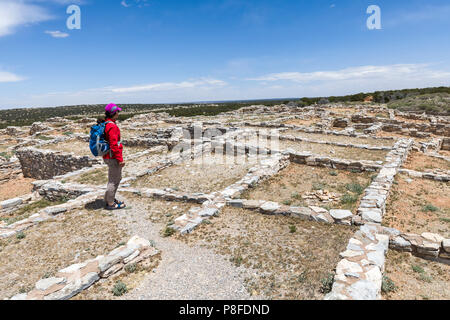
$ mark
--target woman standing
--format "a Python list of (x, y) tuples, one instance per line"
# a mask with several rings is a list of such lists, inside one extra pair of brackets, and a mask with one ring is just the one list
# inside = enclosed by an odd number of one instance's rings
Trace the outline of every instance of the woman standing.
[(110, 210), (122, 209), (126, 207), (125, 203), (118, 201), (115, 197), (118, 188), (122, 177), (122, 168), (124, 167), (125, 163), (123, 159), (123, 147), (120, 141), (120, 130), (116, 123), (117, 118), (118, 120), (119, 112), (123, 110), (114, 104), (112, 103), (105, 106), (105, 120), (106, 124), (105, 129), (105, 139), (108, 143), (110, 147), (110, 151), (102, 157), (104, 161), (108, 166), (108, 182), (104, 200), (105, 198), (106, 205), (105, 209)]

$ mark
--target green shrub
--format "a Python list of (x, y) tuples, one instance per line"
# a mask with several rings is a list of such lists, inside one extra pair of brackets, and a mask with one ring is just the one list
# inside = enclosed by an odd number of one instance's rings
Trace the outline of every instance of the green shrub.
[(430, 204), (428, 204), (422, 208), (422, 211), (425, 212), (435, 212), (439, 210), (440, 209)]
[(421, 274), (425, 273), (425, 271), (421, 266), (417, 265), (412, 265), (412, 267), (413, 271), (414, 271)]
[(295, 233), (297, 230), (295, 225), (290, 225), (289, 228), (290, 233)]
[(17, 239), (24, 239), (26, 237), (24, 233), (21, 231), (17, 233), (16, 236)]
[(119, 280), (118, 280), (114, 286), (112, 290), (112, 292), (114, 295), (115, 296), (121, 296), (127, 292), (128, 290), (126, 284)]
[(382, 288), (381, 288), (383, 293), (387, 293), (395, 291), (398, 288), (394, 285), (396, 284), (388, 277), (384, 275), (382, 279)]
[(328, 173), (332, 176), (336, 176), (339, 174), (335, 171), (331, 171)]
[(349, 183), (351, 184), (346, 184), (346, 188), (347, 190), (357, 194), (359, 195), (363, 193), (364, 189), (365, 188), (358, 183)]
[(136, 263), (132, 263), (125, 266), (125, 271), (129, 273), (133, 273), (137, 271), (137, 265)]
[(172, 236), (175, 232), (176, 231), (172, 228), (168, 226), (164, 229), (163, 233), (163, 237), (168, 237)]
[(327, 277), (322, 279), (321, 278), (321, 283), (320, 292), (326, 294), (330, 292), (331, 292), (333, 283), (334, 281), (334, 275), (330, 273), (329, 273)]
[(342, 196), (341, 201), (342, 204), (352, 204), (357, 202), (358, 201), (358, 197), (353, 195), (348, 194), (344, 194), (346, 195)]

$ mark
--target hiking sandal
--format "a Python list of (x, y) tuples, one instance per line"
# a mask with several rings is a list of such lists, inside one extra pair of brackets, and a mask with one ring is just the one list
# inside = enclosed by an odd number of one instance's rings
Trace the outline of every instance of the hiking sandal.
[(116, 203), (115, 202), (113, 206), (106, 205), (105, 208), (107, 210), (117, 210), (125, 208), (125, 204), (121, 203), (121, 204)]
[(118, 205), (121, 205), (122, 208), (125, 208), (126, 206), (124, 202), (123, 201), (119, 201), (116, 199), (114, 199), (114, 203)]

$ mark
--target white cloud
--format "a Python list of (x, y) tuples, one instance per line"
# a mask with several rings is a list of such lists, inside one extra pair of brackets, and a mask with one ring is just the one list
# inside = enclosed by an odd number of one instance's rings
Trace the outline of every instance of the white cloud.
[(370, 80), (382, 79), (403, 78), (407, 77), (410, 79), (414, 78), (421, 79), (427, 78), (442, 79), (450, 79), (450, 73), (445, 71), (430, 69), (428, 64), (396, 64), (398, 65), (376, 66), (370, 66), (353, 67), (335, 71), (319, 71), (306, 73), (294, 72), (286, 72), (269, 74), (259, 77), (246, 79), (246, 80), (257, 81), (291, 81), (299, 83), (305, 83), (317, 81), (334, 81), (351, 80), (372, 79)]
[(12, 73), (3, 71), (0, 71), (0, 83), (12, 82), (16, 82), (24, 80), (25, 79), (21, 77)]
[(215, 79), (201, 79), (199, 80), (195, 80), (179, 82), (178, 83), (174, 82), (169, 82), (149, 84), (129, 87), (114, 88), (108, 89), (112, 92), (117, 93), (128, 93), (150, 91), (164, 91), (180, 89), (191, 88), (203, 87), (214, 86), (223, 86), (227, 84), (224, 81)]
[(14, 33), (19, 26), (32, 24), (48, 20), (52, 18), (50, 14), (44, 9), (42, 7), (27, 3), (8, 0), (0, 0), (0, 37), (8, 35)]
[(68, 33), (64, 33), (60, 31), (45, 31), (45, 33), (50, 35), (55, 38), (64, 38), (69, 37), (69, 34)]
[(127, 8), (135, 5), (139, 7), (139, 8), (146, 7), (150, 5), (150, 4), (146, 2), (149, 0), (122, 0), (121, 3), (121, 5)]

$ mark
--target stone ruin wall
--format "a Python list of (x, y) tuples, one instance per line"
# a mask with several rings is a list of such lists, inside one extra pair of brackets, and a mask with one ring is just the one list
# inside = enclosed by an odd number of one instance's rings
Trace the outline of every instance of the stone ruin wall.
[(66, 153), (56, 152), (49, 150), (42, 150), (34, 148), (26, 148), (17, 150), (16, 154), (19, 159), (24, 177), (28, 178), (43, 179), (41, 180), (51, 179), (55, 176), (61, 175), (86, 167), (90, 167), (96, 164), (101, 164), (100, 160), (86, 156), (81, 157)]

